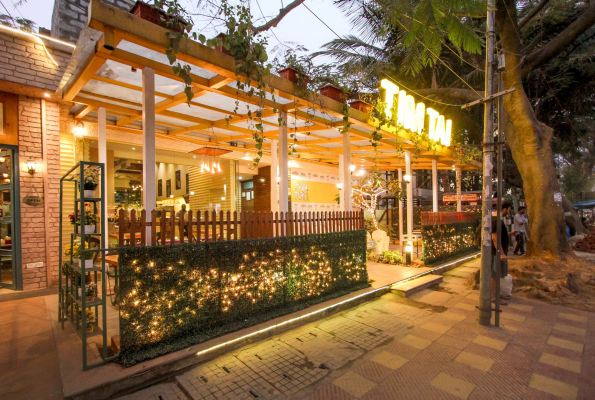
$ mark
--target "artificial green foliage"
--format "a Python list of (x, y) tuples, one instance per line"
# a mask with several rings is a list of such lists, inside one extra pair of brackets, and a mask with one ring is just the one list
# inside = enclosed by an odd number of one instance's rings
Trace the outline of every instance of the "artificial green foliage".
[(455, 256), (463, 255), (478, 249), (476, 241), (477, 221), (467, 222), (422, 226), (422, 239), (424, 244), (423, 251), (423, 259), (426, 265), (435, 264), (440, 261), (444, 261)]
[(366, 266), (366, 236), (364, 230), (299, 236), (181, 244), (168, 246), (131, 247), (120, 250), (120, 275), (119, 290), (121, 353), (122, 363), (128, 365), (187, 347), (244, 327), (253, 325), (323, 300), (367, 286), (368, 278)]

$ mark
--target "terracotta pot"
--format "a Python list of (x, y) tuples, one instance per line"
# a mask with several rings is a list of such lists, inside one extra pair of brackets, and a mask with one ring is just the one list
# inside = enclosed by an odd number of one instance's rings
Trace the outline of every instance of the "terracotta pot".
[(299, 77), (301, 74), (304, 85), (307, 86), (310, 81), (310, 77), (304, 74), (302, 74), (298, 71), (292, 67), (287, 67), (283, 69), (278, 71), (279, 75), (283, 78), (288, 80), (294, 83), (298, 83)]
[[(130, 11), (131, 14), (158, 25), (165, 27), (167, 22), (173, 17), (167, 14), (162, 10), (156, 7), (139, 0), (135, 4)], [(173, 31), (183, 32), (183, 29), (177, 28)], [(182, 25), (187, 25), (188, 23), (184, 21)]]
[(329, 84), (319, 89), (320, 94), (324, 96), (340, 102), (345, 102), (347, 99), (347, 94), (343, 92), (340, 88), (334, 86), (334, 85)]
[[(231, 52), (223, 47), (224, 46), (215, 46), (215, 49), (218, 51), (230, 56), (232, 56)], [(221, 32), (218, 36), (217, 34), (217, 38), (219, 38), (223, 41), (225, 40), (226, 34), (222, 33)]]
[(349, 103), (350, 107), (351, 107), (360, 111), (368, 114), (369, 113), (373, 110), (373, 106), (372, 105), (361, 100), (357, 100)]

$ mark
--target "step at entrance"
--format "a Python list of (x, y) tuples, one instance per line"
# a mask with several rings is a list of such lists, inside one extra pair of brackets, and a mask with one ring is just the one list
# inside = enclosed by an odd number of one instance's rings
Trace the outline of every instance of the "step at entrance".
[(405, 282), (401, 284), (396, 284), (391, 287), (391, 291), (396, 294), (403, 297), (409, 297), (413, 294), (424, 289), (440, 284), (443, 280), (443, 276), (439, 275), (428, 274), (418, 278)]

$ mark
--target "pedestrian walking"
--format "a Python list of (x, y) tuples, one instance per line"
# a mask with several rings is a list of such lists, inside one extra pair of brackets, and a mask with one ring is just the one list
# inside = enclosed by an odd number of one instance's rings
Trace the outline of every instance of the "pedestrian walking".
[(513, 254), (517, 254), (522, 255), (526, 252), (525, 248), (526, 238), (525, 234), (526, 228), (528, 221), (526, 213), (526, 207), (520, 206), (518, 212), (514, 217), (513, 231), (515, 235), (516, 239), (516, 245)]

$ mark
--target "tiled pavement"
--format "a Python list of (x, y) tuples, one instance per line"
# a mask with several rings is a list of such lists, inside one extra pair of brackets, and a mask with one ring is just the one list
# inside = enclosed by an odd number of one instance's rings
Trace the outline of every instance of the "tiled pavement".
[(168, 381), (125, 397), (136, 400), (213, 399), (413, 399), (591, 399), (595, 398), (595, 341), (587, 339), (595, 337), (595, 314), (521, 299), (513, 299), (501, 315), (501, 328), (478, 326), (476, 309), (478, 292), (468, 290), (463, 284), (474, 271), (476, 262), (446, 273), (444, 281), (437, 289), (420, 292), (411, 299), (405, 299), (389, 294), (343, 313), (296, 329), (221, 357), (192, 369)]

